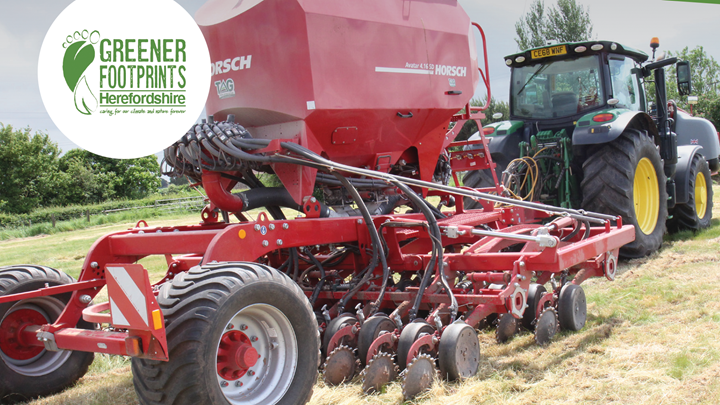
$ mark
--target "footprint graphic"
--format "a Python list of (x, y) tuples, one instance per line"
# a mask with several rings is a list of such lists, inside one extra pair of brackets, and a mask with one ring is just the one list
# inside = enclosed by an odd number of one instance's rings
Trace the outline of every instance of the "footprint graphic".
[(81, 32), (75, 31), (73, 35), (68, 35), (63, 46), (66, 50), (63, 59), (63, 73), (66, 83), (71, 91), (73, 91), (76, 109), (83, 114), (89, 115), (97, 108), (98, 104), (96, 97), (93, 95), (87, 83), (84, 73), (90, 64), (94, 61), (95, 55), (95, 50), (93, 45), (99, 41), (100, 33), (96, 30), (90, 33), (86, 29)]

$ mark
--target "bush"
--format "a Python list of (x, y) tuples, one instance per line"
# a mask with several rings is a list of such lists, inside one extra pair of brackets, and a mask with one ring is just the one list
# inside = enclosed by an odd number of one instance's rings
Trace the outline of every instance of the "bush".
[(151, 207), (155, 205), (156, 201), (165, 199), (199, 195), (188, 187), (178, 186), (174, 186), (172, 192), (159, 193), (151, 197), (138, 200), (130, 200), (110, 201), (96, 204), (84, 205), (73, 205), (61, 207), (55, 207), (41, 208), (26, 214), (14, 214), (0, 213), (0, 228), (7, 228), (29, 226), (44, 223), (51, 223), (54, 214), (56, 221), (65, 221), (86, 217), (88, 210), (91, 215), (101, 214), (103, 211), (134, 207)]

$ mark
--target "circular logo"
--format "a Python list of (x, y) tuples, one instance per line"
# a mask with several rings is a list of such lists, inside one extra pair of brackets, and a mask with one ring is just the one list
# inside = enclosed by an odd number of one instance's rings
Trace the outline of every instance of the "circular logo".
[(52, 120), (65, 135), (79, 146), (97, 154), (113, 158), (136, 158), (161, 151), (185, 134), (201, 114), (210, 89), (209, 52), (204, 37), (192, 17), (173, 0), (132, 0), (114, 1), (76, 0), (58, 16), (45, 36), (39, 56), (38, 79), (42, 100)]

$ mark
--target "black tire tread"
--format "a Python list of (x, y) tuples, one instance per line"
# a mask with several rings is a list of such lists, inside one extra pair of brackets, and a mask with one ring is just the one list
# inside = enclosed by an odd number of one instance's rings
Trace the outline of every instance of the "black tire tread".
[[(61, 369), (53, 372), (59, 380), (51, 381), (41, 381), (46, 376), (38, 377), (19, 377), (27, 379), (27, 383), (16, 387), (9, 387), (9, 376), (4, 376), (0, 380), (0, 403), (12, 403), (16, 401), (26, 401), (31, 398), (50, 395), (60, 392), (73, 385), (86, 374), (94, 359), (94, 353), (80, 352), (74, 352)], [(52, 286), (70, 284), (75, 282), (74, 278), (57, 269), (39, 265), (21, 264), (16, 265), (0, 267), (0, 296), (23, 292), (31, 291), (42, 286), (46, 283)], [(0, 304), (0, 318), (4, 317), (5, 311), (16, 303)], [(57, 296), (66, 300), (70, 297), (70, 293)], [(27, 283), (33, 285), (28, 288)]]
[[(258, 281), (270, 281), (286, 287), (305, 302), (305, 311), (314, 315), (308, 300), (299, 286), (283, 274), (265, 266), (252, 263), (224, 263), (192, 268), (188, 272), (178, 274), (171, 282), (162, 287), (157, 299), (165, 318), (170, 362), (132, 358), (132, 369), (136, 392), (141, 404), (182, 404), (195, 405), (199, 403), (207, 403), (208, 399), (200, 396), (193, 388), (197, 383), (197, 360), (193, 358), (193, 354), (207, 337), (199, 332), (210, 327), (213, 313), (217, 312), (223, 300), (240, 287)], [(312, 395), (311, 388), (305, 398), (297, 398), (297, 404), (303, 404), (309, 401)], [(315, 368), (319, 367), (320, 356), (318, 350), (318, 362)], [(317, 337), (319, 343), (319, 331)]]
[[(633, 224), (636, 228), (636, 240), (620, 248), (620, 256), (627, 258), (643, 257), (657, 250), (661, 246), (667, 215), (667, 194), (664, 180), (659, 179), (659, 215), (657, 227), (651, 235), (645, 235), (640, 231), (635, 218), (633, 196), (634, 175), (637, 162), (643, 157), (651, 158), (658, 176), (664, 176), (661, 159), (652, 140), (645, 132), (633, 129), (626, 129), (620, 137), (604, 145), (588, 157), (583, 164), (584, 177), (581, 183), (583, 198), (581, 205), (583, 209), (606, 214), (621, 216), (624, 224)], [(638, 156), (642, 149), (652, 151), (649, 156)]]
[(0, 295), (6, 295), (13, 287), (23, 282), (35, 279), (43, 279), (49, 281), (54, 281), (60, 284), (67, 284), (75, 282), (72, 277), (58, 270), (44, 266), (20, 264), (22, 265), (6, 266), (0, 268)]
[[(475, 170), (466, 172), (462, 180), (464, 187), (477, 188), (494, 187), (495, 185), (490, 169), (483, 170)], [(464, 210), (480, 209), (482, 206), (479, 202), (469, 197), (463, 197)]]
[[(696, 154), (693, 158), (690, 165), (690, 174), (688, 192), (688, 199), (686, 204), (677, 204), (671, 211), (672, 218), (668, 220), (668, 230), (671, 232), (677, 232), (683, 230), (689, 230), (696, 232), (710, 226), (712, 217), (713, 199), (712, 179), (710, 174), (710, 170), (707, 163), (702, 155)], [(695, 206), (695, 183), (696, 175), (701, 172), (705, 177), (708, 193), (706, 215), (702, 218), (698, 217)]]

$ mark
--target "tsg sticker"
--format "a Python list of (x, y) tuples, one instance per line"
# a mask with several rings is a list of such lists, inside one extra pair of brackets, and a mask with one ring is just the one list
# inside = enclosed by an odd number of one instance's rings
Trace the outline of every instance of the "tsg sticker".
[(233, 97), (235, 96), (234, 85), (234, 81), (230, 77), (230, 79), (214, 81), (214, 85), (216, 86), (217, 93), (219, 98), (222, 99)]

